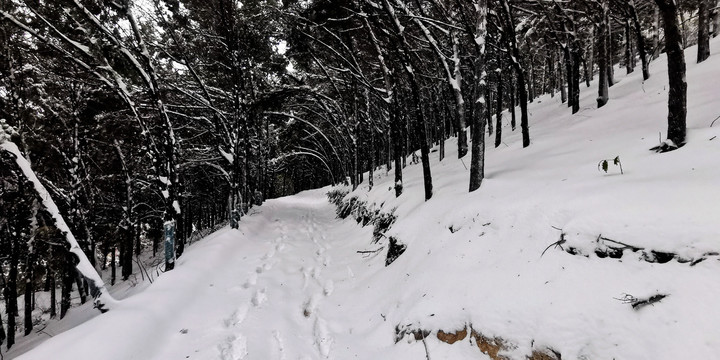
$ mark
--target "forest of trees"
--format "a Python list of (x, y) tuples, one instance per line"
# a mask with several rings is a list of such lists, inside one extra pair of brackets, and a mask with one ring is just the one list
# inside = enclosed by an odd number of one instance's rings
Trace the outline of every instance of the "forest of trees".
[[(424, 200), (433, 196), (429, 148), (439, 144), (438, 157), (444, 159), (446, 138), (457, 137), (459, 158), (469, 155), (469, 191), (482, 187), (486, 132), (496, 148), (503, 142), (503, 123), (522, 133), (522, 147), (532, 146), (532, 120), (527, 105), (543, 94), (559, 95), (572, 114), (584, 107), (601, 107), (609, 101), (618, 64), (628, 73), (638, 70), (648, 80), (653, 62), (662, 52), (668, 55), (669, 92), (667, 140), (658, 150), (667, 152), (685, 144), (686, 89), (684, 48), (698, 44), (697, 63), (709, 57), (709, 39), (720, 32), (717, 0), (329, 0), (0, 0), (0, 120), (0, 265), (0, 288), (6, 311), (0, 314), (0, 342), (9, 349), (20, 334), (33, 332), (36, 291), (51, 293), (50, 317), (63, 317), (76, 297), (83, 303), (89, 295), (103, 311), (110, 307), (106, 300), (97, 302), (105, 291), (95, 272), (111, 272), (111, 281), (130, 278), (141, 257), (161, 257), (160, 269), (169, 271), (189, 240), (201, 232), (226, 223), (242, 227), (241, 217), (264, 200), (343, 181), (356, 188), (367, 172), (370, 188), (375, 170), (394, 174), (396, 196), (403, 196), (403, 171), (409, 154), (418, 153), (424, 176)], [(596, 78), (597, 102), (580, 104), (579, 91)], [(24, 301), (24, 314), (19, 313), (18, 301)]]

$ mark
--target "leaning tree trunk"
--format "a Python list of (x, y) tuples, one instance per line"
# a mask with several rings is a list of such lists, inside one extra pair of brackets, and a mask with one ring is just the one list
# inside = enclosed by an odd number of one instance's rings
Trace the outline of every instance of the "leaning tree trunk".
[(687, 92), (686, 73), (686, 65), (683, 50), (682, 36), (678, 20), (678, 9), (675, 0), (655, 0), (662, 13), (664, 23), (665, 43), (665, 50), (667, 55), (668, 63), (669, 92), (668, 95), (668, 129), (667, 133), (668, 145), (672, 148), (681, 146), (685, 143), (686, 137)]
[(698, 38), (697, 59), (697, 63), (700, 63), (706, 60), (710, 55), (710, 16), (708, 8), (708, 0), (699, 0), (698, 17)]
[(3, 121), (0, 125), (0, 150), (10, 153), (15, 159), (17, 165), (28, 181), (32, 183), (37, 196), (49, 214), (56, 227), (64, 236), (65, 240), (70, 246), (70, 251), (76, 258), (76, 266), (78, 270), (85, 278), (89, 284), (91, 293), (94, 299), (95, 307), (104, 312), (112, 308), (116, 301), (109, 294), (106, 289), (103, 281), (85, 254), (80, 247), (76, 239), (70, 230), (56, 205), (45, 188), (36, 176), (29, 163), (23, 156), (15, 143), (9, 140), (14, 130), (8, 126)]

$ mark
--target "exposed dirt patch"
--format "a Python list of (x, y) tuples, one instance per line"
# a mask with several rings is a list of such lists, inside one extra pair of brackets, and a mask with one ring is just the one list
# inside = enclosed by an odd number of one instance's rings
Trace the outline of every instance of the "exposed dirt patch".
[(466, 338), (468, 333), (467, 328), (462, 329), (455, 332), (445, 332), (442, 330), (437, 331), (437, 338), (442, 341), (449, 344), (453, 344), (458, 341), (460, 341)]
[(471, 335), (475, 340), (476, 344), (480, 350), (482, 352), (487, 355), (494, 360), (511, 360), (507, 357), (498, 354), (502, 351), (506, 351), (510, 349), (505, 340), (499, 337), (490, 338), (485, 336), (481, 333), (478, 332), (473, 329)]

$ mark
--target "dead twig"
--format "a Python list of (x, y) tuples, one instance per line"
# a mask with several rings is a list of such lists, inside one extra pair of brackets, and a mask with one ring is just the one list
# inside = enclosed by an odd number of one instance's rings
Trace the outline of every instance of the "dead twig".
[(426, 354), (426, 360), (431, 360), (430, 357), (426, 341), (426, 333), (422, 330), (420, 330), (420, 331), (422, 335), (422, 340)]
[(358, 254), (362, 254), (363, 259), (373, 258), (379, 254), (381, 253), (381, 252), (384, 248), (384, 246), (380, 246), (379, 248), (372, 250), (361, 250), (357, 251)]
[(711, 123), (710, 127), (712, 127), (717, 120), (720, 119), (720, 116), (719, 116), (715, 118)]
[(547, 246), (541, 254), (541, 258), (549, 248), (554, 246), (556, 247), (560, 247), (560, 249), (564, 251), (564, 249), (562, 246), (562, 244), (566, 243), (565, 234), (562, 229), (552, 226), (551, 227), (557, 230), (561, 231), (560, 238), (559, 240)]
[(357, 253), (362, 254), (373, 254), (379, 252), (384, 249), (384, 246), (382, 246), (377, 249), (373, 250), (362, 250), (356, 251)]

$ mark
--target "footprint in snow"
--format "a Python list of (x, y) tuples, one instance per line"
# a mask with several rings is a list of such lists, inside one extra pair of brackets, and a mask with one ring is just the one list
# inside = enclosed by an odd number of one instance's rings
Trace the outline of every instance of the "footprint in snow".
[(325, 296), (328, 296), (332, 294), (334, 290), (334, 283), (332, 280), (328, 280), (325, 284), (323, 290), (323, 292)]
[(229, 317), (224, 320), (225, 326), (229, 328), (232, 327), (236, 326), (240, 324), (244, 321), (247, 314), (248, 310), (247, 306), (242, 306), (235, 311)]
[(284, 342), (281, 335), (280, 331), (276, 330), (273, 331), (273, 336), (275, 340), (276, 346), (277, 358), (281, 360), (285, 360), (284, 346)]
[(267, 260), (274, 257), (275, 255), (275, 249), (272, 249), (262, 257), (261, 260)]
[(244, 360), (248, 353), (247, 350), (247, 340), (243, 334), (239, 334), (228, 337), (223, 343), (218, 346), (220, 353), (220, 359), (225, 360)]
[(258, 307), (264, 303), (267, 299), (266, 291), (263, 287), (263, 289), (258, 289), (254, 294), (251, 301), (252, 301), (253, 306)]
[(312, 268), (311, 271), (311, 275), (313, 279), (320, 281), (320, 268)]
[(250, 276), (243, 285), (243, 287), (247, 289), (257, 284), (257, 273), (252, 273)]
[(303, 314), (306, 318), (310, 317), (313, 313), (315, 313), (318, 305), (319, 299), (317, 295), (312, 295), (303, 305)]
[(326, 322), (322, 319), (318, 317), (315, 322), (314, 327), (314, 332), (315, 343), (317, 346), (319, 351), (323, 357), (328, 358), (330, 354), (332, 345), (334, 341), (329, 332), (327, 328)]

